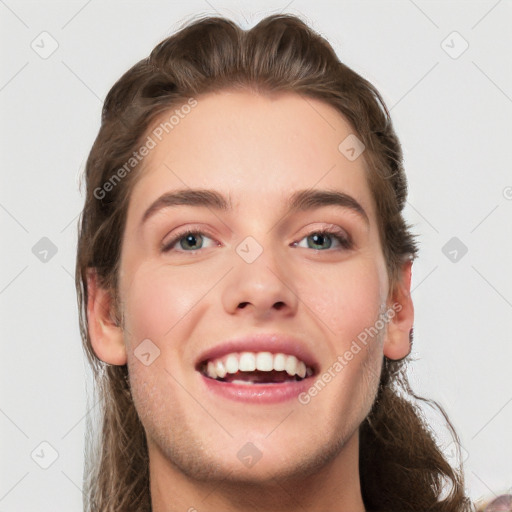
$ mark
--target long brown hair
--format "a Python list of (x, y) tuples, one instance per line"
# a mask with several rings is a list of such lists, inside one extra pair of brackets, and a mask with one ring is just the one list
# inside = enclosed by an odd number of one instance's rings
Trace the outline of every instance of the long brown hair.
[[(418, 250), (416, 241), (402, 215), (407, 193), (407, 183), (402, 164), (402, 151), (385, 104), (375, 87), (341, 62), (328, 42), (294, 15), (273, 15), (264, 19), (250, 30), (243, 30), (230, 20), (219, 17), (204, 17), (195, 20), (156, 46), (148, 57), (138, 62), (115, 83), (104, 101), (101, 126), (85, 166), (86, 201), (79, 223), (76, 277), (81, 334), (85, 351), (94, 373), (102, 424), (95, 449), (91, 439), (84, 477), (85, 509), (92, 512), (123, 512), (151, 510), (148, 457), (145, 434), (131, 396), (127, 366), (108, 365), (97, 359), (90, 342), (86, 307), (88, 298), (87, 269), (95, 269), (101, 286), (110, 291), (114, 300), (118, 300), (117, 285), (121, 245), (130, 195), (140, 170), (140, 163), (128, 169), (126, 164), (148, 136), (148, 132), (162, 113), (170, 111), (205, 93), (229, 88), (250, 89), (264, 94), (290, 92), (321, 100), (335, 108), (347, 120), (366, 147), (364, 154), (368, 181), (376, 205), (380, 235), (391, 287), (397, 285), (400, 266), (406, 257), (415, 258)], [(418, 404), (423, 399), (412, 393), (405, 372), (407, 358), (394, 362), (385, 357), (377, 397), (370, 413), (360, 426), (360, 473), (363, 501), (368, 511), (470, 511), (470, 504), (464, 493), (462, 468), (452, 468), (436, 442)], [(427, 401), (441, 410), (458, 447), (459, 440), (443, 409), (435, 402)]]

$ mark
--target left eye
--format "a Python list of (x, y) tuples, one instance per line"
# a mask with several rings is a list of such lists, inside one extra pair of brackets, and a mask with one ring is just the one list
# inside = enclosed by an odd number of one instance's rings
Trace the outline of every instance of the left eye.
[[(324, 246), (327, 242), (327, 247), (320, 247), (321, 250), (330, 249), (332, 245), (332, 240), (335, 240), (338, 244), (338, 248), (350, 249), (352, 246), (350, 239), (340, 230), (321, 230), (312, 232), (301, 240), (308, 240), (306, 248), (319, 249), (316, 245)], [(305, 245), (300, 245), (300, 241), (293, 244), (303, 248)]]

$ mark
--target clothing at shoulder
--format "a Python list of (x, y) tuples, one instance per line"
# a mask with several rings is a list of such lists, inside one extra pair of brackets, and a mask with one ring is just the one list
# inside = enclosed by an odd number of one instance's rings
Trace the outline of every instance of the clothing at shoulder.
[(478, 509), (477, 512), (512, 512), (512, 494), (503, 494), (494, 499), (494, 500), (481, 508)]

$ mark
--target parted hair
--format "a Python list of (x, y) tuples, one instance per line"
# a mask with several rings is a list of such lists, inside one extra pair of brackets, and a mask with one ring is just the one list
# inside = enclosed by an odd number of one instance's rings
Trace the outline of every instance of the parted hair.
[[(101, 429), (88, 439), (84, 477), (84, 507), (87, 512), (138, 512), (151, 510), (148, 454), (145, 433), (132, 400), (127, 366), (109, 365), (100, 360), (93, 351), (89, 335), (87, 312), (88, 291), (87, 278), (90, 269), (96, 273), (100, 285), (111, 293), (116, 318), (119, 312), (118, 277), (121, 247), (130, 196), (140, 172), (140, 163), (107, 191), (103, 186), (132, 156), (162, 114), (206, 93), (231, 89), (250, 90), (262, 94), (295, 93), (305, 98), (318, 99), (335, 108), (350, 124), (354, 132), (365, 145), (364, 160), (367, 180), (376, 206), (379, 234), (386, 262), (391, 290), (398, 284), (400, 267), (407, 258), (414, 259), (418, 251), (417, 242), (403, 216), (407, 187), (401, 147), (384, 101), (374, 86), (340, 61), (330, 44), (296, 15), (280, 14), (266, 17), (250, 29), (244, 30), (234, 22), (222, 17), (198, 17), (158, 44), (147, 57), (136, 63), (111, 88), (104, 101), (100, 128), (87, 160), (85, 171), (85, 204), (78, 223), (76, 281), (81, 337), (86, 354), (93, 371)], [(437, 442), (420, 406), (422, 401), (436, 407), (442, 414), (457, 447), (458, 437), (442, 407), (413, 393), (405, 375), (410, 356), (398, 361), (384, 358), (377, 396), (370, 412), (360, 426), (360, 476), (363, 501), (367, 511), (392, 512), (408, 511), (457, 512), (471, 511), (471, 504), (465, 496), (462, 467), (452, 467)]]

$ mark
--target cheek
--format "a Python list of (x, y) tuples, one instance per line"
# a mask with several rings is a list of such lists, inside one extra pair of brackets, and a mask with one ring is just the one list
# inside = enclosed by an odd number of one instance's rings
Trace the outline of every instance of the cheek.
[[(144, 426), (154, 435), (161, 431), (167, 431), (165, 420), (169, 415), (170, 410), (175, 417), (183, 414), (184, 393), (178, 382), (183, 382), (183, 375), (179, 363), (184, 346), (182, 341), (188, 339), (189, 325), (186, 320), (190, 318), (189, 314), (197, 303), (202, 287), (193, 286), (192, 272), (172, 273), (162, 265), (142, 264), (132, 273), (130, 282), (125, 284), (122, 291), (124, 294), (125, 338), (128, 350), (128, 367), (133, 399), (138, 414)], [(150, 353), (147, 366), (141, 358), (145, 352)], [(143, 346), (141, 342), (146, 343), (144, 351), (137, 348)]]
[(317, 276), (313, 280), (310, 275), (304, 278), (302, 295), (308, 299), (304, 301), (324, 324), (328, 326), (332, 334), (339, 335), (345, 340), (349, 337), (356, 336), (364, 329), (374, 324), (379, 314), (381, 306), (385, 299), (382, 288), (382, 278), (381, 273), (375, 264), (363, 264), (354, 261), (354, 263), (341, 264), (337, 268), (333, 266), (325, 276)]
[(191, 272), (170, 272), (163, 267), (155, 268), (148, 266), (141, 266), (133, 275), (133, 279), (123, 293), (126, 298), (124, 307), (127, 331), (135, 344), (146, 338), (162, 341), (180, 329), (180, 323), (198, 302), (203, 288), (198, 281), (198, 277)]

